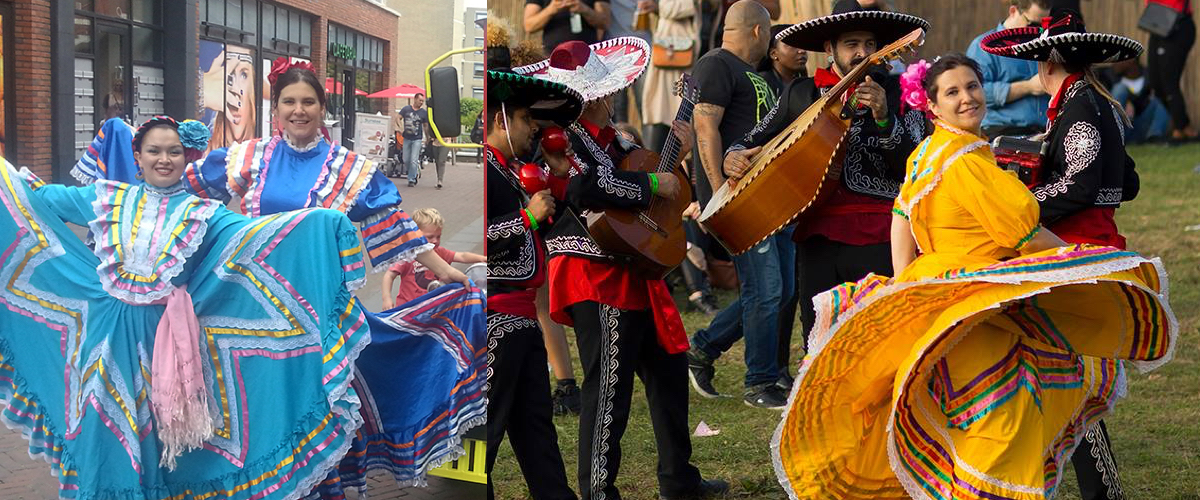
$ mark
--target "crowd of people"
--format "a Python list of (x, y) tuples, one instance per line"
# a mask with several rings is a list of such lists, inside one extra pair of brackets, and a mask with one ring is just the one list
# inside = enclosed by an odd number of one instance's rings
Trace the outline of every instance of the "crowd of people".
[[(483, 262), (484, 256), (439, 249), (441, 216), (433, 209), (408, 217), (396, 186), (366, 158), (326, 138), (321, 125), (326, 112), (326, 91), (310, 64), (281, 58), (271, 66), (271, 114), (280, 127), (275, 135), (211, 148), (212, 131), (200, 122), (157, 116), (134, 128), (117, 118), (108, 119), (71, 173), (84, 186), (49, 184), (5, 162), (0, 196), (8, 216), (0, 219), (0, 236), (8, 250), (0, 258), (6, 285), (0, 292), (0, 399), (0, 417), (29, 441), (29, 455), (49, 462), (62, 498), (345, 498), (345, 489), (365, 491), (368, 472), (384, 469), (402, 486), (423, 485), (428, 471), (463, 454), (462, 435), (486, 421), (484, 293), (448, 262)], [(354, 294), (366, 281), (368, 265), (401, 278), (401, 292), (385, 311), (367, 311)], [(87, 230), (86, 244), (67, 224)], [(237, 212), (225, 206), (237, 199)]]
[[(771, 463), (791, 498), (1040, 498), (1054, 495), (1067, 459), (1071, 461), (1084, 499), (1123, 498), (1117, 461), (1102, 418), (1125, 392), (1125, 366), (1150, 370), (1170, 360), (1176, 334), (1162, 263), (1128, 250), (1113, 215), (1139, 192), (1139, 176), (1125, 145), (1145, 141), (1184, 142), (1196, 139), (1178, 85), (1195, 33), (1189, 1), (1149, 0), (1178, 17), (1168, 33), (1151, 33), (1149, 62), (1141, 65), (1142, 44), (1121, 35), (1088, 31), (1077, 1), (1011, 0), (996, 10), (998, 24), (958, 51), (914, 62), (875, 65), (861, 78), (845, 81), (862, 62), (914, 30), (937, 31), (927, 21), (873, 0), (837, 0), (829, 15), (779, 25), (780, 4), (772, 0), (526, 0), (522, 29), (542, 33), (542, 44), (519, 42), (494, 22), (488, 28), (486, 135), (489, 267), (488, 473), (506, 436), (533, 499), (620, 498), (621, 438), (629, 424), (634, 377), (643, 382), (658, 455), (656, 472), (660, 498), (711, 498), (729, 491), (725, 480), (704, 477), (691, 462), (687, 386), (703, 397), (719, 397), (714, 361), (744, 340), (744, 404), (784, 413), (763, 464)], [(700, 220), (720, 188), (741, 185), (777, 163), (756, 161), (813, 106), (836, 106), (848, 124), (839, 150), (840, 175), (798, 223), (786, 224), (745, 251), (729, 252)], [(681, 212), (687, 252), (674, 276), (646, 274), (637, 256), (614, 248), (592, 227), (600, 213), (650, 210), (692, 192), (694, 202)], [(552, 415), (579, 414), (576, 489), (569, 487)], [(678, 143), (683, 162), (646, 172), (621, 168), (646, 149), (674, 159)], [(711, 290), (728, 260), (736, 271), (736, 297), (720, 309)], [(679, 306), (703, 312), (711, 323), (689, 335), (680, 320)], [(574, 327), (582, 383), (576, 381), (563, 325)], [(1019, 152), (1012, 144), (1033, 148), (1033, 168), (1005, 168)], [(686, 73), (699, 89), (693, 103), (674, 91)], [(797, 314), (803, 359), (791, 359)], [(546, 146), (561, 130), (569, 148)], [(668, 284), (684, 287), (677, 307)], [(671, 167), (687, 171), (683, 187)], [(551, 393), (547, 362), (558, 385)]]

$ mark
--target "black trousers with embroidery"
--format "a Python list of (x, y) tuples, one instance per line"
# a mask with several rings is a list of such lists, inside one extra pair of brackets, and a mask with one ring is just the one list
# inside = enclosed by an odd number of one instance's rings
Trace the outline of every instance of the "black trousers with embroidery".
[(1125, 498), (1118, 476), (1117, 468), (1104, 422), (1100, 421), (1085, 432), (1071, 459), (1078, 481), (1082, 500), (1121, 500)]
[(669, 354), (658, 344), (651, 312), (643, 310), (635, 311), (623, 310), (593, 302), (583, 302), (570, 307), (584, 374), (582, 389), (583, 405), (580, 420), (579, 445), (579, 486), (582, 500), (618, 500), (620, 495), (615, 485), (620, 466), (622, 450), (620, 441), (629, 420), (634, 375), (644, 383), (658, 454), (657, 475), (661, 494), (673, 497), (695, 491), (701, 480), (699, 470), (690, 464), (691, 448), (688, 418), (688, 387), (686, 353)]
[(488, 410), (486, 472), (488, 476), (488, 500), (494, 499), (491, 474), (500, 445), (507, 433), (514, 454), (528, 486), (531, 498), (538, 500), (573, 500), (577, 498), (567, 481), (552, 416), (549, 376), (547, 372), (547, 356), (540, 327), (536, 320), (488, 311), (488, 359), (487, 382)]

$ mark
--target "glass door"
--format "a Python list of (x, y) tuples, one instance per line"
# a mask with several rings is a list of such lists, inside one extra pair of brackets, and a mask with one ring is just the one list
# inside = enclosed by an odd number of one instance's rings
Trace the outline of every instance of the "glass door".
[(130, 121), (132, 117), (133, 89), (132, 56), (129, 32), (130, 27), (97, 22), (95, 29), (95, 48), (93, 73), (94, 77), (95, 113), (95, 121), (98, 128), (104, 121), (115, 117)]

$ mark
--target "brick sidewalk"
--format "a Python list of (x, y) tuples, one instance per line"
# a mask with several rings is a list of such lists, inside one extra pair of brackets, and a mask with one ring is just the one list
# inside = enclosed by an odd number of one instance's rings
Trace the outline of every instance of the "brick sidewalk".
[[(446, 221), (443, 233), (443, 245), (454, 250), (480, 253), (484, 252), (484, 170), (476, 168), (474, 163), (460, 162), (456, 165), (446, 164), (443, 190), (436, 189), (436, 170), (432, 164), (426, 165), (419, 185), (409, 188), (404, 179), (394, 179), (403, 197), (403, 208), (410, 213), (420, 208), (435, 207), (441, 212)], [(57, 498), (57, 481), (51, 474), (49, 465), (41, 459), (33, 460), (29, 458), (27, 441), (17, 432), (0, 427), (0, 500), (44, 500)], [(428, 499), (451, 500), (477, 500), (485, 497), (484, 485), (466, 483), (430, 476), (428, 488), (399, 489), (389, 475), (380, 473), (368, 476), (368, 495), (371, 500), (423, 500)], [(380, 289), (383, 273), (368, 275), (368, 282), (359, 292), (359, 297), (366, 309), (378, 311), (381, 304)], [(357, 493), (349, 492), (347, 498), (358, 499)]]

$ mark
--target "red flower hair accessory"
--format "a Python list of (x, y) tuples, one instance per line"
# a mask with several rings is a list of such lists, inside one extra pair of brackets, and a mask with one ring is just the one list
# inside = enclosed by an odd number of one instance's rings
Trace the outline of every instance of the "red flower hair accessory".
[(311, 63), (303, 61), (291, 62), (289, 57), (281, 56), (273, 61), (270, 72), (267, 78), (273, 87), (279, 76), (285, 73), (292, 68), (298, 68), (316, 74), (315, 69)]

